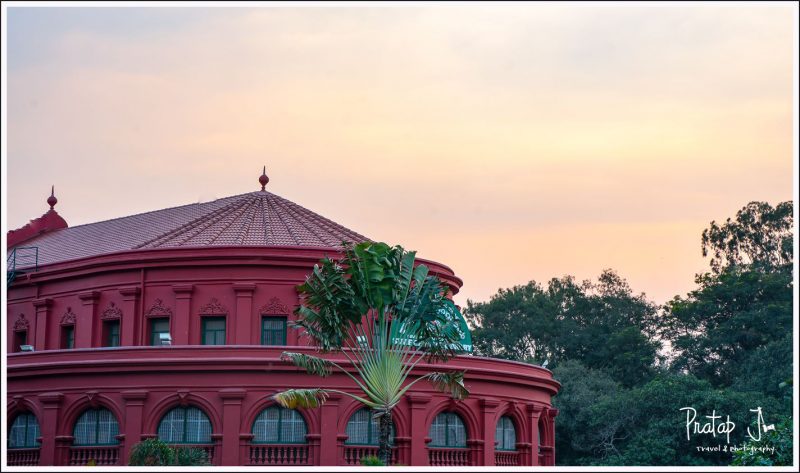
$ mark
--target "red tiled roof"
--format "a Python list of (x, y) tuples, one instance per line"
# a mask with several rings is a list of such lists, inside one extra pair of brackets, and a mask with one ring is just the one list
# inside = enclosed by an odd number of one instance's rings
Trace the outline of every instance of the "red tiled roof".
[(266, 191), (258, 191), (202, 203), (191, 204), (52, 231), (23, 242), (24, 246), (39, 247), (39, 265), (47, 264), (127, 250), (176, 247), (233, 246), (271, 246), (338, 247), (343, 241), (361, 242), (369, 239), (334, 222), (285, 199)]

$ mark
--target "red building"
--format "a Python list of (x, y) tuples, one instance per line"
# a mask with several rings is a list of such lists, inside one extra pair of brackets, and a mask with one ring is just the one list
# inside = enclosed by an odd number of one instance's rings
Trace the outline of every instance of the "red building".
[[(8, 465), (124, 465), (134, 443), (156, 436), (172, 444), (199, 446), (208, 452), (214, 465), (351, 465), (377, 450), (377, 429), (368, 413), (349, 398), (332, 398), (319, 409), (293, 411), (279, 408), (270, 395), (287, 388), (326, 386), (357, 392), (356, 386), (341, 373), (321, 380), (279, 359), (287, 345), (293, 351), (314, 350), (296, 330), (285, 329), (299, 300), (295, 288), (324, 255), (338, 255), (341, 241), (366, 241), (365, 237), (266, 190), (267, 176), (262, 174), (260, 191), (72, 227), (54, 210), (56, 199), (51, 194), (49, 211), (22, 228), (8, 233)], [(467, 400), (455, 402), (426, 383), (418, 383), (394, 413), (393, 448), (395, 463), (410, 465), (554, 465), (554, 410), (550, 400), (560, 387), (547, 369), (527, 364), (463, 354), (447, 363), (447, 369), (466, 369), (465, 382), (471, 394)], [(424, 261), (455, 295), (463, 282), (446, 265)], [(412, 377), (441, 366), (419, 365)]]

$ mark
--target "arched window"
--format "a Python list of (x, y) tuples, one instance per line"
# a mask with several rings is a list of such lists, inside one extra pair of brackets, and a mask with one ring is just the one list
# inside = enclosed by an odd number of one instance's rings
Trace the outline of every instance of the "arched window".
[(120, 442), (116, 437), (119, 433), (119, 426), (117, 421), (113, 414), (107, 409), (101, 408), (87, 410), (80, 416), (75, 424), (73, 434), (75, 445), (115, 445)]
[(177, 407), (171, 410), (161, 419), (158, 429), (158, 438), (163, 441), (170, 444), (206, 444), (211, 443), (211, 436), (212, 428), (209, 420), (205, 413), (198, 408), (189, 406), (191, 407)]
[(41, 435), (39, 425), (35, 416), (31, 413), (22, 413), (17, 416), (11, 426), (8, 438), (8, 449), (38, 448), (39, 444), (37, 440)]
[[(379, 428), (378, 421), (374, 418), (371, 410), (367, 408), (361, 408), (351, 416), (346, 427), (346, 433), (348, 437), (345, 444), (364, 445), (378, 445), (379, 441)], [(394, 444), (395, 430), (393, 423), (390, 427), (390, 444)]]
[(305, 421), (298, 411), (277, 406), (271, 406), (260, 413), (253, 423), (252, 432), (254, 436), (252, 443), (286, 444), (299, 443), (306, 443), (307, 427)]
[(434, 447), (459, 448), (466, 448), (466, 430), (463, 421), (456, 413), (448, 412), (443, 412), (438, 414), (431, 425), (429, 436), (432, 438), (430, 445)]
[(496, 427), (495, 439), (496, 449), (499, 450), (515, 450), (516, 446), (516, 437), (514, 425), (510, 417), (506, 416), (502, 416), (499, 420)]

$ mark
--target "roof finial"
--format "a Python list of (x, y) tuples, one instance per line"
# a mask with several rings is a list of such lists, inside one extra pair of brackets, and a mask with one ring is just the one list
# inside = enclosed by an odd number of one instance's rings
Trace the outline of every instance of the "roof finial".
[(261, 191), (265, 191), (265, 187), (268, 182), (269, 182), (269, 178), (266, 174), (266, 167), (264, 166), (262, 173), (262, 174), (259, 178), (259, 182), (261, 185)]
[(56, 197), (54, 195), (54, 184), (51, 188), (51, 196), (47, 199), (47, 203), (49, 204), (51, 210), (53, 210), (54, 206), (56, 205), (58, 201)]

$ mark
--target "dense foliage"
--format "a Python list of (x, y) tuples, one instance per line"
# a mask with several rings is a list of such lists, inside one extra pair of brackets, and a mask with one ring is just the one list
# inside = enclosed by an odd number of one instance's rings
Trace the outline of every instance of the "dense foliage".
[[(563, 387), (553, 404), (561, 410), (556, 422), (557, 463), (561, 465), (729, 465), (791, 465), (791, 424), (792, 400), (785, 385), (792, 375), (792, 202), (785, 202), (775, 206), (753, 201), (722, 225), (712, 222), (701, 238), (703, 256), (710, 256), (710, 271), (695, 276), (696, 289), (659, 307), (640, 294), (635, 294), (624, 279), (608, 269), (595, 281), (576, 282), (572, 277), (552, 279), (545, 286), (535, 282), (501, 290), (486, 303), (468, 302), (466, 314), (473, 328), (473, 342), (479, 354), (542, 364), (546, 361)], [(692, 432), (687, 439), (685, 406), (695, 409), (697, 422), (705, 423), (713, 412), (736, 423), (730, 437)], [(757, 407), (761, 407), (765, 423), (777, 427), (757, 443), (746, 435)], [(775, 445), (773, 453), (746, 448), (732, 452), (730, 446)]]
[(129, 459), (128, 465), (133, 466), (204, 466), (209, 465), (208, 459), (205, 451), (199, 448), (187, 447), (173, 447), (157, 438), (150, 438), (136, 444), (132, 447)]

